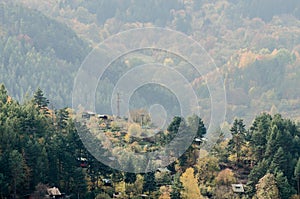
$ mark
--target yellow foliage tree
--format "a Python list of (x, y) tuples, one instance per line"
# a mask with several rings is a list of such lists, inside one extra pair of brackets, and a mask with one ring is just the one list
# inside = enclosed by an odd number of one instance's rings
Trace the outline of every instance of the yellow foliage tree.
[(219, 170), (219, 162), (218, 158), (211, 156), (205, 156), (207, 157), (199, 158), (196, 166), (197, 180), (201, 183), (211, 182), (217, 175)]
[(224, 185), (229, 185), (235, 183), (236, 179), (235, 180), (234, 174), (231, 170), (227, 168), (227, 169), (221, 171), (216, 178), (216, 180), (217, 184)]
[(124, 181), (120, 181), (122, 182), (115, 183), (115, 191), (118, 192), (123, 193), (124, 194), (126, 190), (126, 183)]
[(143, 190), (143, 186), (144, 178), (142, 175), (138, 174), (136, 178), (137, 178), (135, 184), (134, 182), (136, 192), (137, 194), (141, 194)]
[(131, 140), (131, 138), (129, 134), (127, 133), (124, 138), (127, 143), (129, 143)]
[(278, 199), (280, 198), (279, 193), (278, 187), (277, 187), (275, 178), (273, 174), (268, 173), (263, 177), (261, 178), (256, 186), (256, 193), (254, 197), (252, 198), (257, 199)]
[(172, 58), (165, 58), (164, 63), (162, 63), (166, 66), (169, 66), (174, 64), (174, 60), (173, 62)]
[(134, 123), (130, 125), (128, 130), (128, 134), (131, 136), (137, 137), (141, 135), (142, 130), (140, 125), (135, 123)]
[(135, 196), (139, 195), (143, 193), (143, 187), (144, 177), (142, 175), (138, 174), (136, 177), (136, 181), (133, 183), (132, 184), (128, 183), (126, 185), (126, 194), (131, 198)]
[(183, 199), (191, 199), (195, 198), (200, 199), (205, 198), (201, 195), (197, 180), (194, 175), (194, 169), (192, 168), (188, 168), (182, 175), (180, 178), (180, 180), (182, 184), (184, 189), (181, 194)]
[(171, 191), (169, 187), (163, 186), (161, 188), (160, 186), (160, 191), (161, 195), (160, 195), (159, 199), (171, 199), (170, 195), (170, 191)]
[(246, 52), (245, 52), (241, 55), (240, 59), (239, 66), (240, 67), (242, 68), (247, 66), (255, 61), (257, 56), (256, 54), (250, 51)]

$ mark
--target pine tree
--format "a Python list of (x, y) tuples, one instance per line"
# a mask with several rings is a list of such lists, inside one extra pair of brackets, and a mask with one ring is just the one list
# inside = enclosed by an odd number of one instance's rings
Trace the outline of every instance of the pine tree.
[(155, 191), (156, 187), (155, 173), (153, 172), (149, 172), (145, 174), (144, 177), (143, 192), (149, 192), (149, 194), (154, 191)]
[(38, 175), (39, 183), (47, 183), (48, 181), (49, 164), (48, 161), (48, 155), (45, 147), (43, 147), (38, 157), (37, 158), (36, 167), (38, 171)]
[(276, 139), (277, 135), (278, 134), (280, 133), (278, 128), (277, 125), (273, 125), (275, 126), (272, 126), (271, 132), (267, 139), (269, 141), (267, 141), (265, 157), (272, 157), (276, 152), (278, 148), (279, 148), (278, 143)]
[(8, 161), (8, 165), (10, 169), (11, 178), (13, 193), (13, 198), (16, 199), (17, 197), (17, 186), (24, 182), (25, 178), (25, 165), (26, 167), (24, 160), (22, 156), (17, 150), (14, 150), (10, 152)]
[(177, 158), (178, 157), (180, 156), (188, 149), (186, 143), (192, 142), (193, 137), (193, 133), (191, 132), (187, 126), (185, 119), (181, 117), (176, 116), (168, 127), (169, 134), (168, 137), (168, 143), (172, 138), (172, 141), (169, 146), (167, 150), (171, 149), (172, 151), (172, 156)]
[[(136, 180), (136, 173), (134, 173), (126, 172), (125, 175), (125, 183), (134, 183)], [(127, 170), (130, 171), (134, 171), (134, 166), (132, 160), (131, 156), (127, 162)]]
[(80, 167), (76, 167), (78, 168), (75, 168), (73, 175), (71, 179), (72, 180), (71, 189), (70, 191), (77, 194), (77, 198), (82, 198), (84, 197), (84, 193), (86, 193), (87, 189), (87, 184), (85, 178), (85, 173), (83, 171)]
[[(6, 179), (5, 180), (5, 176), (1, 173), (0, 174), (0, 195), (3, 196), (3, 194), (7, 189), (9, 185)], [(2, 162), (0, 158), (0, 160), (0, 165)]]
[(55, 111), (56, 119), (56, 124), (58, 128), (59, 131), (61, 131), (65, 130), (68, 124), (69, 115), (69, 111), (68, 113), (67, 108), (62, 108), (64, 109), (60, 109)]
[(39, 87), (38, 89), (34, 94), (34, 101), (36, 105), (37, 105), (39, 110), (41, 110), (45, 113), (47, 113), (47, 107), (49, 103), (49, 101), (45, 96), (44, 98), (44, 94), (43, 92)]
[(276, 171), (275, 173), (275, 177), (278, 189), (279, 189), (279, 194), (281, 199), (289, 199), (295, 192), (294, 188), (290, 185), (287, 178), (282, 171)]
[(178, 173), (174, 175), (174, 180), (172, 184), (172, 190), (170, 195), (171, 197), (171, 199), (176, 199), (181, 198), (181, 190), (183, 189), (182, 184), (180, 181), (180, 173)]
[(236, 154), (237, 162), (238, 165), (240, 163), (241, 155), (241, 150), (245, 140), (246, 131), (245, 126), (242, 119), (235, 119), (233, 125), (230, 130), (232, 134), (232, 138), (229, 142), (228, 146), (232, 153)]
[(187, 119), (188, 127), (189, 127), (191, 131), (196, 132), (196, 137), (199, 138), (203, 138), (203, 136), (207, 133), (206, 128), (202, 120), (199, 116), (195, 115), (193, 115)]
[(264, 158), (265, 150), (266, 150), (267, 138), (269, 132), (270, 124), (271, 126), (272, 117), (269, 115), (264, 113), (264, 114), (261, 115), (256, 117), (251, 127), (250, 128), (250, 135), (249, 140), (253, 153), (253, 157), (256, 161), (260, 160)]
[(300, 195), (300, 158), (299, 158), (296, 165), (294, 172), (294, 175), (297, 181), (297, 187), (298, 195)]
[(136, 174), (134, 173), (126, 172), (125, 175), (125, 183), (134, 183), (136, 180)]
[(178, 133), (178, 132), (180, 128), (180, 126), (184, 119), (181, 117), (175, 116), (177, 117), (174, 117), (172, 121), (168, 127), (167, 130), (171, 133), (175, 134)]
[(255, 191), (255, 185), (258, 183), (259, 179), (263, 177), (267, 172), (269, 165), (268, 161), (264, 159), (263, 160), (259, 162), (256, 166), (254, 166), (250, 173), (248, 177), (247, 187), (248, 185), (249, 189), (247, 191), (247, 192), (250, 196), (254, 196), (253, 195)]
[(5, 84), (0, 84), (0, 108), (1, 106), (1, 105), (6, 103), (8, 98), (7, 91), (4, 85)]
[(284, 152), (282, 147), (279, 147), (277, 151), (273, 157), (270, 165), (270, 169), (268, 169), (272, 172), (274, 172), (276, 170), (281, 170), (285, 171), (286, 166), (287, 162), (287, 160), (285, 156), (286, 154)]

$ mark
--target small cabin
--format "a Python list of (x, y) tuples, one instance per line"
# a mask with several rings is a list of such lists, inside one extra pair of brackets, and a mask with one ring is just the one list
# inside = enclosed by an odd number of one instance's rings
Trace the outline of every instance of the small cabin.
[(93, 117), (97, 115), (95, 113), (90, 111), (87, 111), (82, 113), (82, 118), (87, 119), (91, 119), (89, 118)]
[(207, 141), (207, 138), (195, 138), (194, 140), (195, 144), (201, 145), (199, 144), (203, 143)]
[(140, 195), (142, 199), (151, 198), (149, 196), (145, 194), (142, 194)]
[(202, 141), (200, 138), (195, 138), (194, 141), (196, 144), (200, 145)]
[(80, 158), (77, 158), (78, 163), (79, 161), (79, 166), (83, 168), (87, 168), (88, 164), (88, 162), (87, 158), (82, 157), (78, 157)]
[(232, 189), (234, 193), (244, 193), (244, 189), (243, 184), (232, 184)]
[(113, 194), (113, 198), (123, 198), (122, 193), (121, 192), (117, 192)]
[(168, 168), (164, 167), (166, 168), (158, 168), (156, 171), (160, 173), (171, 173), (171, 172)]
[(108, 120), (108, 116), (106, 115), (102, 115), (98, 114), (97, 116), (99, 119)]
[(60, 192), (58, 188), (56, 187), (52, 187), (54, 188), (48, 188), (47, 191), (49, 197), (52, 198), (65, 198), (65, 194)]
[(104, 184), (104, 186), (112, 186), (112, 181), (109, 179), (102, 179), (102, 181)]
[(105, 129), (109, 126), (105, 123), (103, 121), (100, 125), (99, 123), (99, 127), (102, 129)]

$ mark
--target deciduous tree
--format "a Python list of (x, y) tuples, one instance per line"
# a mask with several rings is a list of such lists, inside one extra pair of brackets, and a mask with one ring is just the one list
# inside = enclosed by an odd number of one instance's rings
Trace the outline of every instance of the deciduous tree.
[(256, 193), (254, 197), (256, 199), (280, 199), (279, 192), (274, 175), (269, 173), (267, 174), (259, 180), (259, 182), (256, 186)]
[(180, 180), (183, 186), (182, 194), (181, 194), (183, 199), (197, 198), (199, 199), (203, 198), (203, 197), (200, 192), (200, 189), (199, 189), (197, 180), (194, 175), (194, 169), (192, 168), (188, 168), (182, 175), (180, 178)]

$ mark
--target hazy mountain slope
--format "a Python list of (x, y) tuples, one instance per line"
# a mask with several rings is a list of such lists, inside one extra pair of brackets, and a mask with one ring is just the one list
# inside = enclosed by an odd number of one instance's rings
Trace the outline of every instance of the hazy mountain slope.
[[(26, 1), (16, 0), (15, 2), (38, 10), (61, 23), (53, 24), (49, 27), (54, 29), (63, 39), (58, 39), (52, 35), (46, 36), (43, 30), (34, 30), (35, 26), (28, 27), (36, 34), (37, 43), (33, 43), (36, 51), (41, 52), (48, 51), (42, 46), (47, 46), (53, 49), (53, 55), (61, 60), (78, 64), (85, 54), (80, 50), (82, 45), (76, 38), (73, 33), (66, 33), (62, 27), (61, 22), (73, 29), (79, 37), (94, 46), (110, 36), (121, 31), (140, 27), (157, 26), (169, 28), (186, 33), (202, 45), (213, 59), (224, 75), (224, 81), (226, 85), (228, 101), (227, 112), (227, 120), (231, 121), (235, 116), (245, 117), (248, 122), (252, 120), (255, 114), (265, 111), (280, 112), (285, 115), (290, 115), (294, 118), (299, 118), (299, 87), (300, 65), (299, 52), (300, 37), (299, 4), (296, 0), (285, 2), (283, 7), (281, 0), (260, 2), (255, 0), (251, 1), (222, 0), (208, 1), (163, 1), (159, 0), (146, 3), (142, 3), (138, 1), (72, 1), (62, 0), (54, 2), (31, 0)], [(195, 77), (194, 82), (198, 93), (206, 93), (201, 101), (203, 113), (209, 114), (209, 98), (204, 78)], [(66, 90), (70, 91), (71, 80), (67, 80), (65, 86), (59, 86), (60, 89), (56, 89), (57, 82), (52, 84), (47, 81), (47, 85), (54, 86), (50, 95), (61, 99), (57, 100), (59, 105), (63, 100), (69, 101), (69, 96), (63, 94)], [(113, 87), (112, 82), (105, 82), (99, 93), (105, 94), (99, 98), (98, 106), (110, 103), (106, 95)], [(135, 63), (145, 63), (152, 59), (150, 55), (136, 57)], [(116, 67), (112, 67), (112, 74), (118, 73), (119, 68), (127, 65), (123, 63)], [(71, 73), (66, 72), (60, 73), (52, 71), (54, 76), (67, 76)], [(0, 28), (2, 35), (7, 35), (7, 25)], [(16, 88), (10, 89), (13, 79), (11, 78), (8, 88), (16, 96)], [(17, 27), (23, 27), (11, 21), (5, 23), (11, 28), (13, 23)], [(152, 12), (146, 15), (144, 9), (153, 7)], [(68, 46), (69, 51), (60, 51), (63, 46)], [(54, 92), (61, 89), (65, 88), (64, 92)], [(27, 91), (23, 91), (17, 96), (22, 96)], [(58, 71), (64, 69), (57, 64)], [(3, 82), (9, 82), (4, 76)], [(144, 101), (139, 96), (137, 101)], [(60, 43), (68, 40), (68, 44)], [(41, 71), (42, 76), (46, 73)], [(6, 43), (5, 38), (2, 43)]]
[(70, 106), (70, 90), (72, 83), (74, 74), (84, 58), (89, 51), (87, 46), (71, 29), (60, 23), (43, 15), (42, 13), (17, 5), (1, 3), (0, 10), (2, 14), (2, 18), (0, 26), (2, 31), (0, 39), (0, 55), (1, 59), (0, 68), (0, 81), (4, 83), (8, 89), (11, 95), (19, 99), (23, 98), (27, 92), (31, 93), (39, 87), (46, 91), (50, 98), (56, 106)]

